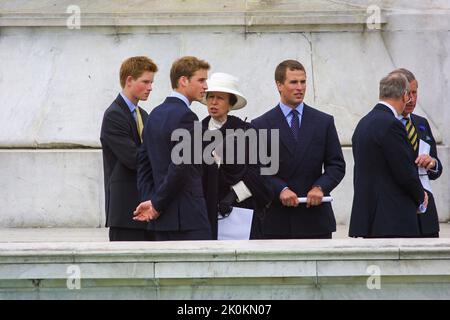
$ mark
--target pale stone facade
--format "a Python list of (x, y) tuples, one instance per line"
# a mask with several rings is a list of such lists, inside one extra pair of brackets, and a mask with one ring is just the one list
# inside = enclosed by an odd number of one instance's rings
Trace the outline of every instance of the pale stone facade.
[[(99, 135), (103, 112), (119, 92), (118, 70), (121, 62), (127, 57), (134, 55), (149, 55), (159, 66), (151, 99), (140, 104), (149, 112), (170, 92), (169, 69), (173, 60), (184, 55), (194, 55), (209, 61), (213, 71), (229, 72), (238, 76), (249, 102), (247, 107), (233, 114), (250, 120), (277, 104), (278, 96), (273, 79), (274, 67), (285, 58), (299, 59), (307, 68), (308, 86), (305, 102), (334, 116), (347, 163), (347, 176), (333, 194), (335, 198), (334, 206), (338, 222), (344, 224), (348, 222), (353, 192), (352, 182), (353, 160), (351, 153), (351, 135), (358, 120), (370, 110), (377, 101), (378, 82), (383, 75), (397, 67), (406, 67), (414, 72), (419, 82), (419, 99), (417, 113), (427, 116), (439, 143), (438, 152), (444, 166), (444, 174), (433, 185), (441, 222), (450, 219), (449, 140), (450, 102), (450, 1), (438, 0), (416, 1), (326, 1), (287, 0), (269, 1), (203, 1), (127, 1), (127, 7), (120, 1), (68, 1), (35, 1), (31, 2), (11, 1), (0, 3), (0, 140), (0, 206), (0, 227), (61, 226), (100, 226), (104, 223), (102, 166)], [(81, 29), (69, 29), (66, 25), (76, 11), (66, 10), (72, 5), (79, 5)], [(204, 106), (196, 103), (192, 109), (202, 118), (207, 114)], [(372, 29), (377, 8), (380, 9), (379, 29)]]

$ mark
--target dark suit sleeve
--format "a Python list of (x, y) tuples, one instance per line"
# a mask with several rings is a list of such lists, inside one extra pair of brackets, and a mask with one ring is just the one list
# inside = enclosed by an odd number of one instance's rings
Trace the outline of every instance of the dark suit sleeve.
[[(152, 203), (156, 210), (160, 212), (164, 211), (164, 208), (169, 204), (172, 199), (173, 195), (178, 194), (183, 187), (186, 181), (194, 162), (193, 163), (194, 152), (191, 152), (191, 156), (190, 163), (173, 164), (172, 160), (169, 165), (167, 174), (161, 184), (157, 189), (155, 194), (152, 199)], [(194, 128), (194, 122), (199, 120), (193, 112), (187, 112), (181, 119), (178, 128), (185, 129), (190, 133), (192, 145), (190, 150), (194, 150), (193, 146)], [(172, 149), (177, 144), (173, 143)]]
[[(266, 176), (261, 174), (261, 165), (258, 158), (255, 164), (251, 160), (250, 152), (251, 152), (249, 143), (247, 140), (246, 147), (246, 172), (242, 178), (242, 180), (252, 194), (255, 203), (260, 207), (264, 207), (272, 201), (274, 196), (274, 193)], [(250, 124), (246, 124), (245, 130), (255, 130), (255, 128)], [(256, 153), (258, 150), (256, 147)]]
[(442, 166), (441, 162), (438, 157), (437, 152), (436, 142), (432, 133), (431, 128), (428, 122), (428, 121), (425, 120), (425, 124), (429, 135), (432, 140), (428, 142), (430, 143), (430, 156), (437, 160), (437, 171), (433, 168), (431, 168), (435, 170), (428, 170), (428, 176), (430, 180), (435, 180), (441, 176), (442, 172)]
[(326, 148), (323, 162), (324, 166), (324, 172), (315, 183), (314, 185), (320, 185), (324, 193), (324, 194), (328, 194), (340, 183), (343, 178), (345, 174), (345, 163), (342, 151), (342, 149), (334, 122), (332, 117), (327, 130)]
[[(275, 175), (271, 175), (269, 176), (264, 176), (264, 180), (266, 184), (270, 185), (273, 197), (277, 198), (278, 199), (280, 194), (284, 188), (286, 188), (288, 185), (284, 180), (280, 178)], [(252, 122), (251, 120), (251, 126), (257, 130), (257, 131), (261, 129), (265, 129), (269, 128), (263, 124), (262, 120), (258, 121), (253, 120)], [(266, 141), (267, 141), (269, 145), (268, 145), (266, 150), (271, 150), (270, 144), (271, 142), (269, 137), (268, 136)], [(258, 133), (258, 157), (259, 155), (259, 147), (261, 142)], [(268, 132), (266, 133), (270, 135), (270, 129), (266, 131)], [(260, 164), (261, 167), (266, 166), (261, 164)], [(261, 163), (261, 161), (257, 162)]]
[(279, 198), (280, 194), (288, 185), (284, 180), (276, 176), (267, 176), (267, 180), (268, 180), (272, 187), (272, 191), (274, 192), (274, 196), (277, 198)]
[(130, 133), (130, 125), (123, 115), (118, 112), (109, 112), (105, 117), (103, 124), (102, 140), (103, 140), (122, 164), (132, 170), (136, 170), (137, 150), (137, 146)]
[(414, 160), (404, 126), (400, 121), (394, 121), (388, 130), (386, 136), (381, 138), (381, 144), (384, 157), (391, 171), (393, 179), (406, 191), (412, 196), (416, 203), (417, 207), (424, 201), (424, 192), (418, 175), (417, 168), (414, 164)]
[(141, 202), (146, 201), (151, 199), (152, 192), (154, 191), (154, 184), (152, 166), (149, 158), (147, 154), (147, 150), (144, 143), (138, 150), (137, 161), (138, 165), (137, 166), (137, 182), (140, 200)]

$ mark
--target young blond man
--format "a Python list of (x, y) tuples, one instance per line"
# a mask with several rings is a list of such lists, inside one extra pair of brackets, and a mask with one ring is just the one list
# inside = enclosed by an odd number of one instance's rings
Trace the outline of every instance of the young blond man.
[(162, 104), (155, 108), (150, 114), (145, 126), (143, 147), (139, 156), (138, 182), (142, 203), (136, 208), (135, 217), (136, 221), (149, 221), (149, 229), (154, 231), (156, 241), (191, 240), (211, 240), (212, 236), (203, 192), (202, 183), (201, 165), (190, 163), (175, 164), (171, 158), (172, 150), (176, 144), (171, 138), (173, 132), (178, 129), (185, 129), (192, 133), (194, 128), (194, 122), (199, 120), (194, 112), (190, 110), (190, 106), (193, 101), (201, 101), (207, 88), (207, 73), (210, 67), (207, 62), (187, 55), (175, 61), (171, 67), (170, 75), (173, 91)]

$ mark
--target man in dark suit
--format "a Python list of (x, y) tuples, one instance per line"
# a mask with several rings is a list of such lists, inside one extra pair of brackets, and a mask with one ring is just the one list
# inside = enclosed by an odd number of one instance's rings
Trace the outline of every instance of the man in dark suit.
[(409, 84), (405, 76), (399, 73), (393, 73), (383, 78), (380, 83), (380, 102), (364, 117), (359, 121), (352, 138), (352, 144), (354, 160), (354, 195), (350, 223), (349, 236), (354, 237), (381, 238), (386, 237), (420, 237), (420, 231), (417, 214), (425, 211), (428, 201), (428, 197), (421, 184), (416, 166), (414, 162), (416, 158), (406, 133), (405, 127), (400, 120), (406, 104), (410, 100)]
[[(274, 175), (268, 177), (276, 197), (265, 216), (261, 218), (255, 215), (252, 230), (252, 237), (267, 239), (288, 239), (331, 238), (332, 234), (336, 229), (336, 222), (330, 202), (322, 202), (323, 195), (328, 195), (337, 186), (344, 176), (345, 172), (345, 164), (339, 140), (332, 116), (319, 111), (303, 103), (306, 87), (306, 73), (302, 64), (294, 60), (286, 60), (278, 65), (275, 72), (275, 80), (280, 96), (280, 103), (275, 107), (261, 116), (253, 120), (252, 124), (258, 129), (279, 130), (280, 141), (269, 141), (269, 143), (279, 143), (279, 171)], [(299, 204), (298, 197), (307, 197), (307, 204)], [(271, 150), (271, 146), (266, 149)]]
[(141, 143), (143, 124), (147, 117), (147, 112), (138, 106), (139, 100), (147, 100), (151, 92), (154, 75), (157, 71), (157, 67), (153, 61), (146, 57), (140, 56), (129, 58), (122, 63), (120, 70), (120, 80), (122, 91), (105, 112), (102, 124), (100, 140), (102, 145), (103, 157), (106, 215), (106, 227), (110, 227), (109, 234), (110, 241), (143, 241), (152, 239), (152, 235), (147, 229), (147, 224), (133, 220), (133, 212), (139, 203), (136, 173), (138, 149)]
[[(434, 180), (440, 177), (442, 173), (442, 165), (437, 154), (436, 142), (434, 138), (429, 124), (426, 118), (413, 114), (417, 101), (418, 83), (413, 73), (407, 69), (401, 68), (393, 71), (393, 73), (398, 72), (406, 76), (410, 85), (410, 92), (411, 100), (407, 103), (402, 115), (403, 117), (402, 122), (409, 130), (408, 137), (410, 141), (416, 157), (415, 162), (417, 166), (426, 170), (426, 174), (430, 180)], [(434, 198), (431, 190), (425, 190), (429, 196), (427, 211), (423, 214), (417, 215), (421, 237), (439, 237), (439, 220)], [(420, 139), (431, 146), (429, 154), (419, 154), (419, 149), (418, 147)]]
[[(179, 154), (173, 151), (178, 142), (172, 140), (174, 132), (187, 132), (190, 138), (194, 138), (194, 122), (198, 121), (196, 114), (190, 110), (190, 104), (194, 101), (201, 101), (207, 88), (206, 79), (210, 64), (194, 57), (183, 57), (173, 63), (170, 74), (173, 91), (165, 101), (151, 112), (145, 125), (143, 150), (139, 157), (138, 180), (142, 203), (136, 208), (135, 219), (139, 221), (149, 221), (149, 228), (155, 231), (155, 237), (156, 241), (181, 240), (208, 240), (212, 238), (202, 186), (201, 140), (199, 141), (200, 160), (197, 165), (194, 161), (195, 148), (190, 148), (192, 157), (188, 155), (186, 161), (179, 163), (175, 159)], [(198, 128), (201, 137), (201, 124)]]

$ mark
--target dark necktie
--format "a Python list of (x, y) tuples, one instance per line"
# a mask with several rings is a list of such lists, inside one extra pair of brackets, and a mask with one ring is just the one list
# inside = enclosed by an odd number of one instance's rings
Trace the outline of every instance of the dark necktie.
[(298, 141), (299, 129), (299, 122), (298, 111), (295, 109), (294, 108), (291, 112), (292, 116), (290, 125), (291, 131), (296, 141), (297, 139)]
[(416, 151), (418, 147), (418, 136), (415, 128), (410, 119), (410, 118), (405, 117), (404, 120), (406, 120), (405, 128), (406, 128), (408, 138), (410, 142), (413, 147), (414, 151)]

